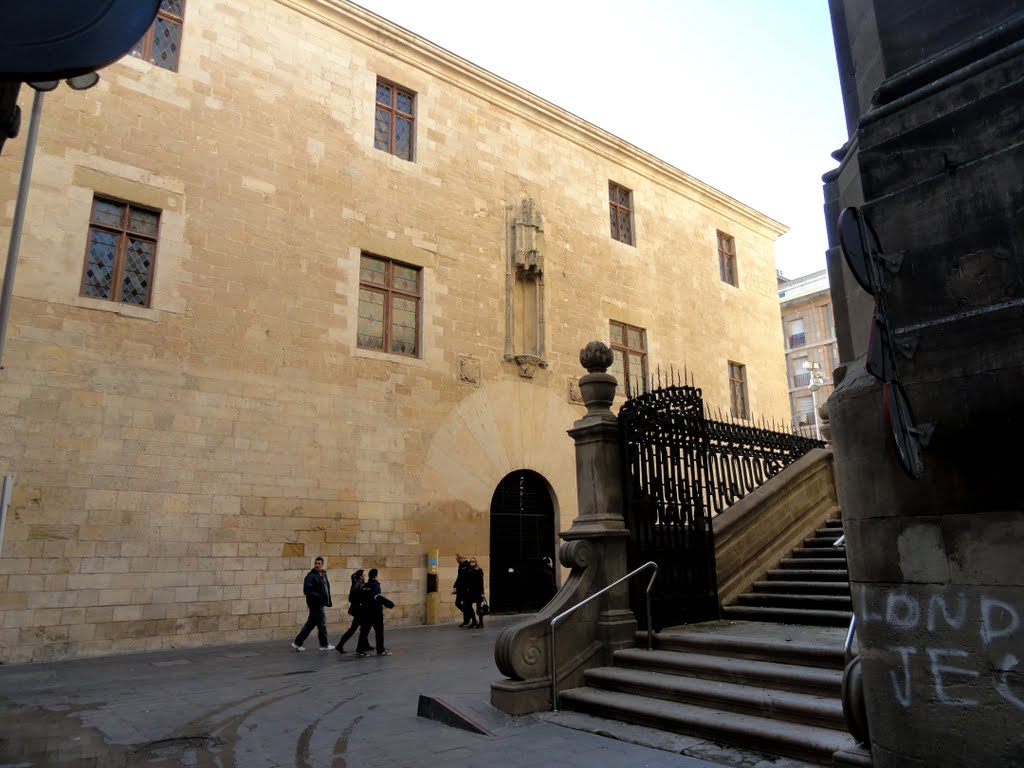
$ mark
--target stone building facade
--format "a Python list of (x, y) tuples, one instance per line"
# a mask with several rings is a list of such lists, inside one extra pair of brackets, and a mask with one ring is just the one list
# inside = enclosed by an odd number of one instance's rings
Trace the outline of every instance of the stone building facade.
[(820, 425), (820, 418), (817, 412), (833, 390), (832, 373), (838, 365), (838, 354), (831, 294), (826, 270), (822, 270), (804, 276), (788, 279), (779, 274), (778, 285), (786, 359), (791, 415), (794, 427), (806, 436), (817, 436)]
[[(576, 513), (574, 450), (566, 431), (583, 413), (576, 387), (579, 349), (592, 339), (619, 340), (618, 368), (635, 382), (663, 367), (687, 367), (710, 403), (780, 418), (788, 412), (777, 305), (773, 243), (785, 227), (683, 172), (399, 27), (342, 0), (188, 0), (165, 25), (182, 24), (177, 44), (150, 47), (103, 70), (101, 84), (85, 93), (58, 89), (46, 98), (0, 384), (0, 467), (17, 477), (0, 554), (0, 662), (291, 636), (305, 613), (299, 585), (314, 556), (323, 555), (340, 597), (353, 567), (378, 567), (385, 590), (397, 602), (389, 623), (425, 620), (427, 551), (440, 550), (442, 612), (454, 613), (446, 588), (454, 578), (454, 552), (477, 554), (489, 579), (491, 602), (513, 604), (508, 579), (516, 539), (493, 526), (498, 488), (540, 489), (540, 553), (551, 554)], [(22, 139), (8, 142), (0, 162), (0, 184), (13, 201)], [(0, 238), (10, 226), (12, 205), (0, 209)]]

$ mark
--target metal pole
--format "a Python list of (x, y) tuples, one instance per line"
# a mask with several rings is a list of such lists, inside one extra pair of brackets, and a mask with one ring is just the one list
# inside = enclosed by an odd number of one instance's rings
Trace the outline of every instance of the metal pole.
[(44, 92), (36, 89), (34, 96), (15, 208), (3, 281), (2, 294), (0, 294), (0, 368), (3, 368), (3, 356), (13, 287), (25, 212), (43, 103)]
[(0, 489), (0, 554), (2, 554), (3, 537), (7, 513), (8, 508), (11, 500), (12, 491), (15, 479), (13, 475), (4, 475), (2, 482), (2, 489)]

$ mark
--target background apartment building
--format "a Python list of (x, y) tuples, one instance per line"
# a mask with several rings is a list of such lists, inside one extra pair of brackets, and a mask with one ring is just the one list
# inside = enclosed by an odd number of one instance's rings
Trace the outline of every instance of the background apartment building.
[[(300, 576), (323, 554), (341, 604), (349, 569), (376, 567), (396, 607), (389, 622), (423, 622), (426, 598), (425, 552), (440, 549), (442, 589), (454, 580), (455, 551), (479, 557), (495, 610), (529, 607), (529, 570), (541, 555), (552, 555), (576, 512), (574, 451), (566, 431), (580, 416), (578, 351), (591, 339), (607, 339), (616, 350), (616, 373), (635, 387), (657, 367), (686, 366), (714, 407), (783, 418), (788, 410), (779, 335), (773, 244), (783, 226), (658, 159), (393, 24), (342, 0), (165, 0), (158, 23), (134, 53), (103, 71), (100, 84), (85, 93), (59, 89), (46, 98), (0, 387), (0, 465), (17, 479), (0, 555), (0, 661), (291, 636), (304, 616)], [(23, 142), (9, 141), (0, 160), (0, 184), (13, 201)], [(0, 210), (0, 229), (10, 226), (10, 206)]]
[(785, 348), (791, 416), (793, 424), (800, 433), (816, 437), (819, 424), (818, 410), (834, 389), (832, 375), (838, 363), (835, 327), (828, 276), (825, 269), (802, 277), (787, 279), (780, 272), (777, 278)]

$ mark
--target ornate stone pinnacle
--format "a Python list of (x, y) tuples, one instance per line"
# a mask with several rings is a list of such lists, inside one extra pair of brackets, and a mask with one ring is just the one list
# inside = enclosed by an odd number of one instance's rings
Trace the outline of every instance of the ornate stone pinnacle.
[(614, 356), (612, 350), (604, 343), (600, 341), (590, 341), (580, 352), (579, 359), (582, 366), (590, 373), (605, 373), (612, 364), (614, 360)]

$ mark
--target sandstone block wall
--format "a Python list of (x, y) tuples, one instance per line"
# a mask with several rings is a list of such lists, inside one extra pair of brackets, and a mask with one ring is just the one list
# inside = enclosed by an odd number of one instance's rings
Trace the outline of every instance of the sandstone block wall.
[[(711, 404), (728, 405), (727, 359), (747, 365), (752, 409), (781, 419), (789, 414), (772, 251), (782, 226), (674, 168), (363, 10), (335, 0), (188, 0), (178, 73), (129, 58), (110, 66), (90, 92), (55, 91), (46, 100), (0, 387), (0, 467), (18, 478), (0, 556), (0, 662), (290, 636), (305, 616), (300, 580), (315, 555), (324, 555), (338, 599), (330, 624), (339, 627), (350, 569), (376, 567), (398, 607), (387, 616), (392, 624), (424, 620), (426, 551), (440, 548), (443, 605), (450, 615), (455, 551), (476, 554), (488, 570), (490, 499), (502, 476), (521, 468), (540, 472), (550, 485), (562, 531), (576, 514), (573, 446), (565, 432), (583, 412), (570, 394), (583, 344), (608, 337), (609, 319), (646, 328), (651, 366), (688, 366)], [(93, 194), (149, 205), (162, 211), (152, 306), (143, 310), (78, 296)], [(503, 358), (507, 207), (533, 199), (543, 217), (547, 365), (528, 379)], [(356, 348), (359, 258), (363, 250), (423, 268), (421, 356), (403, 358)], [(374, 91), (378, 76), (416, 91), (416, 158), (405, 162), (373, 148)], [(636, 247), (609, 238), (608, 180), (634, 190)], [(740, 287), (719, 280), (715, 230), (735, 236)], [(0, 161), (0, 185), (13, 202), (23, 143), (9, 142)], [(6, 238), (14, 206), (0, 207), (0, 237)]]

